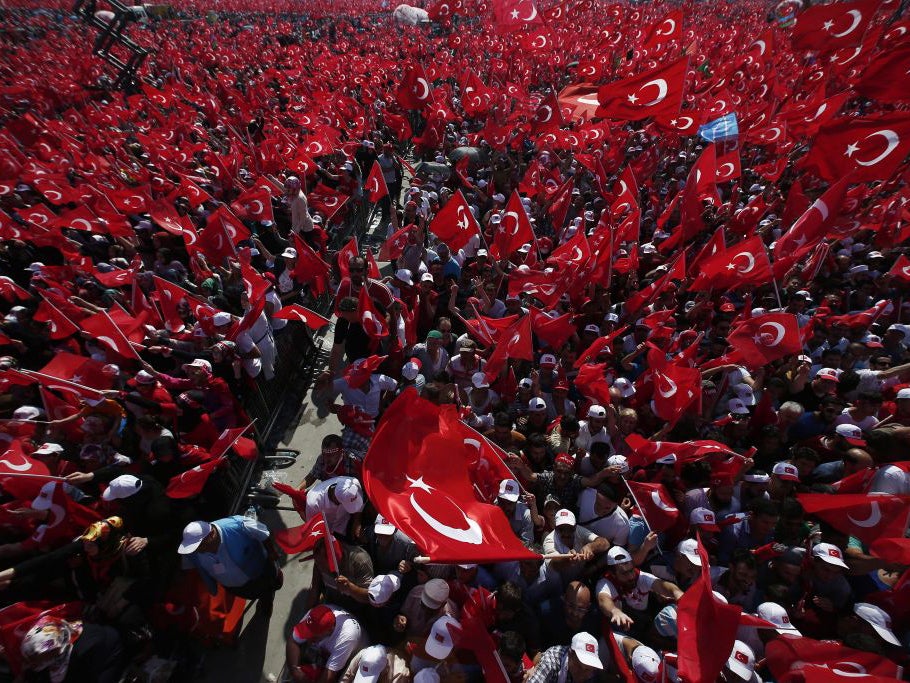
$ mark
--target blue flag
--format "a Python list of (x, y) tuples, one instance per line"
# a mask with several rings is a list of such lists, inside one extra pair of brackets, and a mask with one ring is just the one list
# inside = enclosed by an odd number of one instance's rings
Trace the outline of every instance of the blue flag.
[(700, 126), (698, 130), (698, 135), (708, 142), (713, 142), (738, 137), (738, 125), (735, 113), (731, 113)]

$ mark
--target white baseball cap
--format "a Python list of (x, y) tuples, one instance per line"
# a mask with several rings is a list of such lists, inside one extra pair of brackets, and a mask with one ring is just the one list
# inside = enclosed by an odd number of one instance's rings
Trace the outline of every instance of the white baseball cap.
[(401, 579), (396, 573), (384, 575), (377, 575), (371, 581), (368, 588), (368, 594), (370, 602), (373, 606), (382, 606), (389, 602), (391, 596), (401, 587)]
[(571, 649), (582, 664), (597, 669), (604, 669), (599, 657), (597, 640), (593, 636), (586, 632), (581, 632), (572, 637), (571, 644)]
[(844, 561), (842, 551), (835, 545), (828, 543), (819, 543), (812, 548), (812, 556), (818, 558), (827, 563), (847, 569), (848, 567)]
[(402, 376), (406, 379), (412, 381), (416, 379), (422, 367), (422, 364), (420, 360), (416, 358), (412, 358), (402, 366)]
[(354, 683), (376, 683), (382, 673), (388, 667), (387, 651), (385, 647), (381, 645), (373, 645), (363, 650), (360, 654), (360, 660), (354, 680)]
[(593, 405), (588, 408), (587, 416), (590, 418), (597, 418), (602, 419), (606, 418), (606, 410), (603, 406), (596, 404)]
[(755, 663), (755, 657), (751, 648), (741, 641), (736, 640), (726, 665), (729, 670), (739, 677), (747, 681), (751, 680), (753, 676)]
[(112, 480), (102, 494), (102, 499), (106, 501), (110, 501), (128, 498), (138, 492), (142, 486), (142, 481), (133, 475), (126, 474), (118, 476)]
[(572, 511), (563, 508), (557, 511), (554, 522), (554, 527), (565, 526), (576, 526), (576, 517)]
[(335, 495), (346, 512), (350, 514), (355, 514), (363, 509), (364, 503), (361, 486), (358, 480), (352, 477), (347, 477), (335, 487)]
[(542, 398), (538, 397), (534, 397), (529, 400), (528, 405), (528, 412), (541, 412), (546, 411), (547, 407), (546, 402)]
[(796, 482), (800, 481), (798, 469), (792, 464), (784, 462), (777, 462), (772, 469), (772, 474), (777, 476), (784, 481)]
[(744, 383), (740, 383), (733, 386), (732, 389), (738, 398), (747, 406), (752, 406), (756, 404), (756, 399), (752, 387)]
[(40, 445), (33, 453), (33, 455), (48, 455), (61, 453), (65, 450), (60, 444), (47, 442)]
[(910, 388), (903, 388), (898, 391), (896, 397), (898, 399), (910, 399)]
[(837, 435), (842, 437), (851, 445), (861, 447), (865, 447), (867, 444), (865, 438), (864, 440), (862, 429), (858, 426), (854, 424), (839, 424), (835, 430)]
[(35, 510), (49, 510), (52, 505), (53, 496), (57, 482), (55, 481), (51, 481), (44, 484), (35, 498), (30, 505), (31, 508)]
[(391, 535), (395, 533), (396, 527), (380, 514), (378, 514), (374, 523), (374, 533), (381, 535)]
[(636, 392), (634, 385), (628, 379), (623, 377), (619, 377), (614, 381), (612, 386), (619, 390), (620, 394), (623, 398), (628, 398), (634, 395)]
[(471, 381), (474, 387), (478, 389), (489, 388), (489, 383), (484, 372), (477, 372), (472, 375)]
[(860, 602), (854, 605), (854, 613), (872, 626), (875, 631), (887, 642), (893, 645), (900, 646), (903, 645), (892, 630), (892, 621), (890, 615), (879, 607), (872, 604)]
[(288, 258), (297, 258), (298, 254), (295, 248), (291, 247), (287, 247), (281, 254), (281, 257)]
[(733, 414), (744, 415), (749, 415), (749, 410), (744, 401), (738, 398), (728, 400), (728, 411)]
[(619, 546), (614, 546), (609, 549), (607, 556), (607, 562), (608, 566), (614, 566), (628, 562), (632, 562), (632, 557), (627, 550)]
[(607, 466), (619, 466), (621, 474), (627, 473), (630, 469), (629, 465), (628, 460), (625, 456), (617, 454), (617, 455), (610, 456), (607, 460)]
[(659, 672), (661, 660), (657, 653), (652, 649), (645, 645), (640, 645), (632, 652), (631, 662), (633, 671), (640, 681), (647, 683), (652, 683), (657, 680)]
[(702, 567), (701, 558), (697, 550), (697, 543), (696, 539), (688, 538), (680, 542), (677, 547), (677, 552), (684, 556), (696, 566)]
[(718, 526), (716, 517), (713, 511), (707, 508), (701, 507), (697, 507), (691, 511), (689, 518), (690, 525), (697, 525), (705, 530), (717, 533), (721, 530)]
[(554, 366), (558, 363), (556, 357), (552, 354), (543, 354), (540, 359), (540, 365), (542, 366), (549, 365)]
[(498, 498), (499, 498), (508, 502), (517, 502), (520, 494), (520, 488), (518, 482), (513, 479), (503, 479), (499, 486)]
[(461, 628), (459, 622), (446, 614), (436, 620), (431, 629), (424, 648), (427, 654), (437, 660), (443, 660), (447, 658), (454, 647), (454, 641), (449, 629), (450, 625), (457, 628)]
[(178, 547), (178, 553), (185, 555), (193, 553), (207, 536), (211, 533), (212, 527), (210, 523), (203, 521), (195, 521), (188, 524), (184, 529), (181, 542)]
[(407, 269), (400, 269), (395, 272), (395, 278), (401, 281), (410, 286), (414, 285), (413, 284), (413, 280), (411, 272)]
[(231, 315), (227, 312), (219, 311), (212, 316), (212, 321), (215, 326), (222, 326), (227, 325), (231, 323), (232, 319)]
[(773, 624), (777, 633), (790, 634), (797, 636), (802, 636), (801, 632), (794, 627), (785, 608), (774, 602), (764, 602), (758, 606), (756, 612), (757, 616)]
[(601, 332), (600, 328), (596, 325), (590, 324), (584, 328), (584, 332), (589, 332), (599, 336)]

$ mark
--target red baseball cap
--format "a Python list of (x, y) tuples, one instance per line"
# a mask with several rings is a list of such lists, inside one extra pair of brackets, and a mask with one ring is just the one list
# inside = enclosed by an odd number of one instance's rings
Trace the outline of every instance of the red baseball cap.
[(325, 605), (318, 605), (307, 612), (301, 621), (293, 628), (293, 639), (299, 643), (309, 640), (321, 638), (327, 636), (334, 630), (336, 622), (336, 618), (331, 608)]

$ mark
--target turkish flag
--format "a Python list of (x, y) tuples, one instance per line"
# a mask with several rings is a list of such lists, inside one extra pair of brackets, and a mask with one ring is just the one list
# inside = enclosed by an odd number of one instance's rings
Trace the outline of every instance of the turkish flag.
[(888, 273), (888, 275), (904, 282), (910, 282), (910, 260), (903, 254), (901, 254)]
[(431, 232), (448, 245), (454, 253), (466, 246), (473, 235), (481, 233), (479, 225), (462, 193), (459, 189), (434, 217), (429, 227)]
[[(576, 121), (594, 118), (599, 106), (597, 93), (599, 87), (590, 83), (582, 83), (568, 86), (559, 92), (557, 99), (561, 107), (571, 110), (571, 118)], [(603, 74), (598, 71), (591, 70), (584, 73), (585, 79), (599, 80)], [(580, 62), (579, 68), (583, 68)]]
[(792, 44), (796, 48), (805, 50), (830, 51), (845, 47), (853, 47), (861, 43), (864, 35), (880, 4), (879, 0), (861, 0), (857, 2), (842, 2), (826, 5), (815, 5), (797, 15), (796, 24), (791, 33)]
[(626, 310), (631, 316), (660, 294), (676, 280), (681, 282), (686, 280), (685, 252), (683, 251), (665, 274), (644, 288), (631, 294), (625, 302)]
[(831, 185), (827, 189), (796, 221), (791, 227), (775, 244), (773, 253), (776, 260), (788, 254), (804, 253), (824, 237), (826, 231), (836, 220), (840, 213), (849, 184), (855, 182), (855, 178), (849, 175), (849, 170), (847, 175), (841, 177)]
[(866, 97), (883, 102), (906, 102), (910, 97), (904, 79), (910, 71), (910, 46), (904, 45), (895, 49), (882, 50), (870, 63), (863, 68), (858, 82), (854, 84), (854, 89)]
[[(900, 678), (901, 671), (898, 665), (881, 655), (849, 648), (839, 642), (831, 640), (821, 641), (806, 637), (785, 637), (774, 639), (767, 644), (765, 651), (765, 664), (776, 680), (784, 680), (788, 673), (803, 666), (811, 665), (828, 667), (828, 682), (832, 681), (839, 670), (844, 672), (844, 682), (866, 680), (868, 676), (881, 676), (895, 678)], [(858, 678), (859, 673), (867, 674)]]
[(422, 67), (412, 63), (405, 67), (404, 74), (396, 94), (396, 100), (403, 109), (416, 110), (422, 109), (432, 104), (433, 100), (431, 88)]
[(190, 498), (198, 495), (203, 489), (211, 475), (218, 469), (228, 465), (228, 460), (224, 458), (210, 460), (171, 478), (165, 490), (167, 496), (174, 499)]
[(543, 20), (538, 11), (533, 0), (492, 0), (492, 5), (494, 21), (497, 27), (507, 29), (514, 29), (529, 24), (541, 24)]
[(809, 153), (798, 166), (814, 170), (823, 180), (834, 181), (852, 172), (851, 183), (888, 180), (910, 152), (910, 112), (893, 112), (860, 118), (854, 117), (836, 118), (821, 128), (813, 143)]
[[(741, 607), (722, 602), (713, 594), (709, 559), (699, 537), (698, 542), (698, 553), (701, 560), (701, 574), (677, 603), (678, 647), (678, 671), (680, 680), (684, 683), (700, 683), (716, 680), (732, 652), (739, 624)], [(710, 643), (711, 647), (704, 647), (704, 643)]]
[(654, 388), (654, 411), (657, 416), (674, 425), (692, 404), (699, 405), (701, 400), (701, 372), (696, 368), (673, 365), (668, 363), (664, 368), (651, 370)]
[(33, 320), (37, 322), (44, 322), (48, 324), (51, 339), (56, 340), (64, 339), (79, 332), (80, 328), (62, 313), (62, 312), (44, 299), (39, 305), (33, 316)]
[(392, 261), (400, 257), (408, 243), (409, 237), (414, 227), (413, 225), (406, 225), (395, 232), (386, 240), (380, 248), (379, 255), (379, 259), (385, 261)]
[(729, 333), (727, 340), (731, 347), (741, 354), (744, 360), (753, 367), (760, 367), (780, 358), (802, 352), (801, 336), (796, 316), (788, 313), (770, 313), (745, 320)]
[(564, 269), (580, 270), (587, 264), (591, 257), (590, 245), (583, 229), (577, 229), (570, 239), (555, 249), (547, 259), (547, 263), (556, 266), (558, 271)]
[[(21, 501), (32, 501), (47, 481), (39, 477), (51, 474), (48, 468), (42, 461), (25, 455), (20, 439), (12, 440), (0, 458), (0, 486), (13, 497)], [(4, 477), (5, 474), (19, 475), (24, 474), (36, 475), (33, 477)]]
[(505, 463), (507, 456), (504, 450), (461, 421), (456, 407), (452, 405), (441, 406), (439, 425), (441, 434), (470, 446), (473, 450), (467, 458), (468, 473), (475, 491), (483, 501), (495, 505), (500, 483), (505, 479), (516, 479), (515, 475)]
[(390, 335), (387, 321), (378, 310), (369, 295), (367, 286), (362, 286), (359, 293), (358, 314), (362, 326), (369, 337), (375, 341)]
[(350, 197), (320, 182), (307, 196), (311, 208), (325, 216), (326, 221), (330, 221), (348, 200)]
[(698, 273), (688, 288), (693, 291), (734, 289), (747, 285), (761, 285), (770, 281), (773, 276), (770, 260), (761, 237), (755, 236), (704, 259), (698, 269)]
[(286, 552), (290, 554), (301, 553), (312, 549), (318, 541), (327, 537), (330, 533), (322, 513), (317, 513), (304, 524), (296, 527), (282, 529), (275, 532), (273, 537), (276, 543)]
[(269, 221), (274, 222), (274, 218), (270, 193), (266, 190), (257, 187), (253, 187), (240, 195), (231, 203), (231, 207), (236, 214), (242, 218), (247, 220), (258, 221)]
[(645, 36), (641, 44), (642, 49), (646, 50), (650, 50), (661, 44), (667, 43), (673, 40), (681, 40), (682, 36), (682, 26), (684, 17), (682, 10), (673, 10), (666, 15), (662, 20), (655, 22), (645, 30)]
[(556, 318), (551, 318), (538, 309), (532, 306), (530, 310), (532, 330), (535, 336), (542, 342), (553, 349), (561, 349), (565, 342), (577, 332), (576, 328), (572, 321), (575, 315), (570, 312)]
[(536, 558), (541, 556), (528, 550), (514, 534), (500, 507), (480, 502), (475, 494), (468, 470), (469, 463), (476, 458), (476, 449), (462, 438), (441, 434), (440, 408), (408, 388), (386, 409), (363, 463), (363, 481), (370, 500), (383, 516), (413, 540), (433, 562), (448, 563), (468, 562), (483, 563)]
[(364, 188), (368, 194), (368, 198), (371, 203), (375, 203), (380, 199), (388, 195), (389, 193), (381, 168), (376, 160), (373, 165), (367, 178), (364, 184)]
[(83, 330), (91, 335), (94, 340), (101, 342), (123, 358), (141, 360), (133, 345), (105, 311), (101, 311), (82, 320), (80, 324)]
[(650, 529), (656, 532), (662, 532), (674, 526), (679, 518), (680, 513), (661, 483), (655, 484), (627, 480), (626, 483), (642, 516)]
[(514, 190), (505, 206), (503, 215), (494, 239), (495, 256), (505, 258), (525, 244), (533, 242), (535, 238), (533, 230), (528, 216), (520, 197)]
[(539, 105), (530, 121), (533, 133), (544, 133), (558, 130), (563, 124), (560, 108), (555, 92), (550, 90)]
[(612, 402), (609, 392), (610, 386), (606, 379), (607, 363), (585, 363), (578, 368), (578, 373), (574, 381), (575, 388), (586, 398), (599, 405), (608, 405)]
[(910, 496), (901, 496), (873, 494), (798, 494), (797, 498), (807, 513), (823, 520), (839, 531), (856, 537), (867, 543), (884, 538), (902, 538), (910, 516)]
[[(251, 452), (248, 445), (240, 443), (243, 434), (253, 426), (252, 421), (247, 426), (224, 429), (217, 439), (209, 449), (210, 459), (218, 459), (225, 455), (233, 446), (236, 454), (245, 459), (253, 459), (256, 457), (255, 448), (255, 444)], [(242, 439), (246, 442), (251, 441), (248, 439)]]
[(608, 335), (599, 337), (592, 342), (590, 346), (579, 355), (573, 367), (578, 368), (597, 359), (603, 351), (612, 351), (612, 344), (617, 338), (628, 330), (628, 324), (615, 330)]
[(301, 305), (295, 304), (285, 306), (277, 312), (272, 315), (272, 318), (290, 320), (294, 320), (305, 323), (309, 327), (314, 330), (318, 330), (331, 323), (329, 320)]
[(684, 83), (688, 65), (688, 56), (679, 59), (650, 71), (599, 87), (597, 96), (600, 105), (597, 110), (597, 116), (633, 121), (651, 117), (672, 118), (678, 114), (682, 105)]
[(23, 301), (32, 298), (31, 294), (26, 290), (17, 284), (7, 276), (0, 276), (0, 294), (6, 301), (13, 302), (18, 299)]
[(495, 380), (506, 365), (509, 359), (533, 360), (533, 342), (530, 315), (524, 315), (506, 330), (502, 334), (493, 352), (487, 361), (484, 371), (487, 380), (491, 382)]

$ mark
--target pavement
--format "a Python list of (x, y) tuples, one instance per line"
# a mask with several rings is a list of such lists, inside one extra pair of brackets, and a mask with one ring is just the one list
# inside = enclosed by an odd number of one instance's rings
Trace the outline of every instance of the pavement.
[[(292, 628), (302, 617), (311, 578), (312, 561), (300, 562), (294, 557), (288, 557), (283, 567), (284, 584), (276, 594), (273, 611), (270, 620), (256, 615), (255, 605), (248, 606), (237, 647), (218, 649), (207, 654), (201, 680), (228, 683), (269, 683), (280, 680), (285, 658), (285, 642)], [(340, 433), (341, 425), (332, 413), (323, 419), (317, 416), (308, 394), (294, 421), (281, 442), (281, 446), (299, 450), (300, 454), (292, 466), (264, 474), (274, 476), (275, 480), (297, 486), (301, 483), (320, 452), (321, 439), (328, 434)], [(272, 531), (300, 525), (303, 521), (294, 510), (262, 510), (258, 518)], [(331, 344), (334, 322), (317, 340), (326, 351)], [(291, 507), (288, 499), (283, 496), (280, 507)]]

